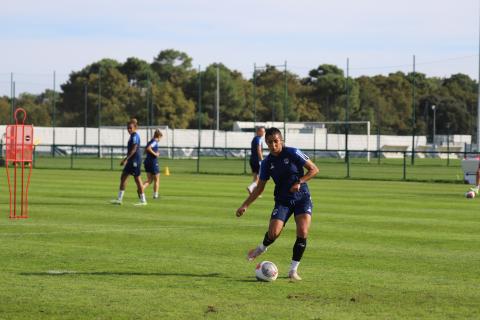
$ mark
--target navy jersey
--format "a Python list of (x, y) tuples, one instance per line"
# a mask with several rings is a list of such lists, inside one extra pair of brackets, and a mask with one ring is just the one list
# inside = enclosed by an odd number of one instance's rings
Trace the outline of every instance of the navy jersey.
[(250, 160), (259, 162), (260, 160), (258, 156), (258, 146), (262, 146), (262, 137), (260, 136), (256, 136), (252, 139), (251, 146), (251, 153)]
[(140, 136), (135, 132), (133, 132), (130, 136), (127, 149), (128, 155), (132, 151), (135, 145), (137, 145), (137, 148), (136, 153), (127, 161), (130, 162), (140, 164), (142, 156), (141, 157), (140, 140)]
[[(152, 138), (148, 143), (146, 147), (147, 148), (150, 146), (153, 152), (156, 153), (158, 152), (159, 146), (159, 142), (154, 138)], [(151, 152), (146, 152), (146, 161), (152, 161), (158, 159), (150, 153)]]
[(301, 151), (295, 148), (284, 146), (280, 154), (277, 156), (270, 154), (263, 160), (260, 169), (260, 174), (259, 178), (264, 181), (268, 180), (271, 176), (275, 184), (275, 188), (274, 192), (275, 200), (281, 203), (287, 202), (293, 200), (299, 200), (306, 196), (310, 197), (308, 187), (306, 183), (302, 183), (299, 192), (293, 193), (290, 192), (290, 188), (304, 176), (304, 172), (303, 167), (309, 158)]

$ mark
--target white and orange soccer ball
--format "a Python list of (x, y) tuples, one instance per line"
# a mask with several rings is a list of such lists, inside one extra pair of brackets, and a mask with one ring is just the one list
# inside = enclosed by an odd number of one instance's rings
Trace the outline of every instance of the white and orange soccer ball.
[(259, 263), (258, 263), (256, 267), (255, 274), (257, 280), (262, 281), (270, 282), (276, 280), (278, 276), (278, 269), (276, 265), (272, 262), (268, 261), (264, 261)]

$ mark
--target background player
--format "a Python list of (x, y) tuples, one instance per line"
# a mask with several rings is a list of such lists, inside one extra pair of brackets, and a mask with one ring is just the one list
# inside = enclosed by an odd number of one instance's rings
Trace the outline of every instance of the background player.
[(477, 169), (476, 174), (475, 186), (469, 189), (469, 192), (474, 192), (477, 197), (480, 189), (480, 163), (479, 161), (479, 165)]
[(160, 172), (158, 160), (159, 154), (159, 141), (163, 135), (159, 129), (156, 129), (153, 137), (148, 143), (145, 149), (146, 155), (144, 162), (144, 167), (147, 174), (147, 181), (143, 185), (143, 191), (153, 182), (154, 195), (153, 198), (158, 200), (159, 196), (158, 192), (159, 188), (159, 182)]
[[(308, 231), (311, 222), (312, 204), (308, 187), (306, 182), (316, 175), (319, 171), (315, 164), (304, 154), (298, 149), (284, 146), (281, 132), (276, 128), (268, 128), (266, 132), (266, 140), (270, 153), (263, 161), (260, 170), (260, 175), (258, 185), (237, 210), (236, 214), (239, 218), (245, 213), (249, 205), (254, 202), (264, 190), (266, 182), (272, 177), (275, 184), (274, 196), (275, 200), (275, 205), (272, 213), (268, 231), (265, 235), (262, 243), (254, 249), (249, 252), (247, 258), (251, 261), (264, 252), (279, 236), (289, 218), (293, 213), (296, 224), (296, 231), (297, 237), (294, 245), (291, 265), (288, 277), (293, 280), (302, 280), (297, 272), (298, 266), (306, 248)], [(303, 167), (308, 170), (305, 175)]]
[(120, 165), (124, 166), (120, 181), (120, 184), (118, 196), (116, 200), (112, 200), (112, 204), (122, 204), (124, 194), (127, 180), (127, 179), (131, 174), (133, 176), (137, 186), (137, 193), (141, 201), (136, 205), (145, 205), (147, 204), (143, 190), (143, 184), (141, 178), (141, 158), (142, 160), (140, 145), (140, 138), (137, 132), (138, 124), (136, 119), (132, 118), (127, 125), (127, 129), (130, 135), (129, 142), (128, 140), (127, 156), (121, 161)]
[(250, 165), (253, 177), (253, 181), (247, 188), (248, 193), (251, 194), (257, 185), (258, 183), (258, 176), (260, 168), (260, 164), (263, 159), (263, 150), (262, 145), (263, 137), (265, 134), (265, 129), (262, 125), (262, 127), (256, 127), (256, 136), (252, 140), (251, 144)]

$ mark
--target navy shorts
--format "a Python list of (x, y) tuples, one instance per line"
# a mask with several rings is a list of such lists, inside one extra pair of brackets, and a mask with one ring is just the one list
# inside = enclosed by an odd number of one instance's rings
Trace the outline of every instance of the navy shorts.
[(144, 161), (144, 167), (146, 172), (149, 173), (156, 175), (160, 173), (159, 165), (157, 160), (153, 160), (155, 161)]
[(292, 200), (287, 203), (283, 203), (275, 202), (275, 206), (273, 210), (271, 215), (271, 219), (277, 219), (281, 220), (285, 223), (288, 221), (292, 214), (294, 214), (294, 216), (306, 213), (312, 215), (313, 204), (309, 195), (306, 195), (299, 200)]
[(250, 165), (252, 173), (257, 173), (258, 175), (260, 168), (260, 164), (259, 160), (254, 159), (250, 159)]
[(141, 175), (141, 167), (140, 162), (134, 161), (128, 161), (123, 170), (123, 173), (131, 175), (135, 177), (136, 177)]

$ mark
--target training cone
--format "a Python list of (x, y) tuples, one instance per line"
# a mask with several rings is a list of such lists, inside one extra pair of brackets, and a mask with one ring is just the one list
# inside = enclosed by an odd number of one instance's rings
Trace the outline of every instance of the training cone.
[(165, 176), (169, 176), (170, 174), (169, 167), (168, 166), (164, 168), (164, 174)]

